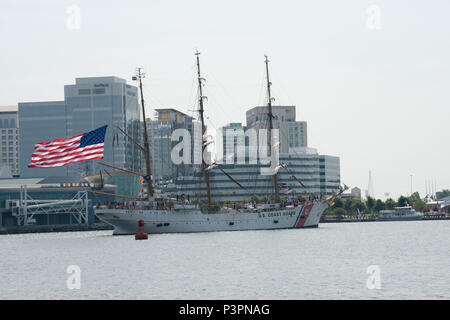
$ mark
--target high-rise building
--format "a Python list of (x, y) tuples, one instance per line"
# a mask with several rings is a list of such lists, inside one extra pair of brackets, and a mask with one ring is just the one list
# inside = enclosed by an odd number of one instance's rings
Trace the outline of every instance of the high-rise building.
[(319, 155), (319, 160), (320, 182), (320, 193), (323, 194), (330, 195), (334, 192), (338, 190), (340, 186), (340, 158), (335, 156), (323, 155)]
[(225, 163), (228, 161), (234, 161), (234, 155), (245, 154), (246, 146), (247, 145), (245, 135), (246, 127), (239, 123), (230, 123), (216, 130), (216, 158), (223, 161)]
[(133, 142), (119, 131), (117, 127), (121, 128), (137, 140), (140, 141), (140, 120), (137, 88), (127, 84), (125, 80), (117, 77), (91, 77), (87, 78), (77, 78), (74, 85), (65, 85), (64, 89), (67, 119), (67, 137), (86, 132), (108, 124), (105, 139), (104, 159), (84, 162), (68, 167), (68, 174), (72, 176), (98, 173), (100, 169), (106, 168), (97, 163), (101, 161), (119, 167), (139, 172), (141, 168), (141, 152)]
[[(138, 141), (140, 140), (140, 119), (137, 87), (126, 84), (126, 80), (110, 76), (112, 77), (98, 77), (76, 78), (75, 84), (64, 86), (64, 101), (40, 102), (19, 103), (19, 119), (20, 173), (21, 177), (69, 176), (80, 177), (97, 173), (102, 169), (108, 169), (98, 164), (99, 160), (118, 167), (136, 171), (141, 171), (141, 152), (133, 142), (119, 131), (118, 127), (122, 128), (132, 137)], [(28, 168), (35, 143), (70, 137), (82, 133), (86, 133), (104, 125), (108, 125), (105, 137), (104, 159), (81, 162), (62, 167), (50, 168)], [(114, 177), (112, 183), (118, 184), (117, 193), (123, 193), (127, 194), (136, 193), (139, 189), (138, 185), (131, 187), (127, 182), (132, 177)]]
[(67, 176), (67, 167), (43, 168), (28, 168), (34, 149), (34, 145), (39, 142), (46, 142), (58, 139), (66, 138), (66, 110), (64, 101), (51, 101), (47, 102), (38, 102), (18, 103), (19, 134), (19, 148), (20, 176), (26, 178), (33, 178), (51, 176)]
[[(273, 180), (271, 175), (263, 174), (261, 169), (270, 165), (264, 164), (253, 143), (259, 135), (259, 129), (268, 129), (268, 107), (257, 107), (247, 111), (247, 128), (240, 123), (231, 123), (218, 129), (216, 136), (216, 158), (223, 161), (221, 167), (210, 170), (210, 180), (211, 192), (215, 201), (240, 201), (247, 200), (253, 195), (263, 198), (274, 196)], [(273, 127), (280, 130), (280, 143), (279, 162), (284, 163), (287, 167), (278, 171), (278, 182), (281, 197), (300, 196), (307, 196), (312, 193), (316, 195), (330, 195), (340, 189), (340, 157), (319, 154), (316, 149), (307, 147), (307, 127), (305, 121), (295, 121), (295, 106), (290, 107), (274, 107), (273, 114)], [(193, 198), (206, 199), (206, 187), (200, 174), (180, 177), (172, 184), (167, 187), (168, 192), (184, 193)], [(236, 185), (230, 178), (231, 177), (239, 183), (243, 188)]]
[[(167, 108), (163, 109), (155, 109), (156, 113), (156, 120), (146, 119), (149, 136), (149, 142), (151, 161), (151, 166), (152, 174), (156, 179), (169, 180), (181, 175), (188, 175), (192, 174), (195, 167), (194, 162), (195, 155), (202, 151), (200, 142), (201, 136), (201, 125), (192, 117), (172, 108)], [(187, 163), (175, 164), (171, 157), (171, 154), (174, 147), (181, 142), (181, 138), (172, 142), (172, 135), (176, 129), (185, 129), (188, 134), (188, 136), (182, 138), (190, 139), (186, 142), (190, 145), (190, 162), (193, 164)], [(182, 157), (185, 150), (181, 150), (179, 156)], [(198, 143), (195, 142), (197, 138)]]
[[(296, 121), (296, 106), (272, 106), (272, 110), (273, 118), (272, 117), (273, 128), (279, 130), (280, 149), (279, 150), (280, 153), (290, 153), (289, 149), (304, 148), (308, 146), (307, 137), (307, 122), (303, 121)], [(269, 129), (268, 109), (267, 105), (262, 107), (254, 107), (246, 112), (247, 129)]]
[(12, 176), (19, 176), (19, 154), (18, 135), (17, 106), (0, 106), (0, 127), (1, 139), (0, 141), (1, 149), (0, 166), (5, 170)]

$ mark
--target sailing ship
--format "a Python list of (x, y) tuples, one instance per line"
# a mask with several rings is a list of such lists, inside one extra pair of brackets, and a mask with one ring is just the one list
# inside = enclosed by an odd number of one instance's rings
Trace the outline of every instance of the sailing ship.
[[(274, 197), (272, 202), (261, 204), (251, 203), (230, 207), (225, 205), (221, 206), (213, 205), (210, 184), (209, 171), (214, 168), (221, 167), (216, 163), (207, 163), (203, 158), (201, 166), (202, 173), (207, 193), (207, 204), (202, 207), (198, 201), (190, 201), (183, 196), (175, 198), (163, 193), (153, 185), (150, 162), (150, 156), (142, 84), (143, 75), (139, 67), (135, 79), (139, 81), (144, 130), (144, 147), (120, 130), (139, 146), (145, 155), (146, 173), (135, 173), (143, 176), (146, 183), (142, 197), (137, 198), (122, 196), (128, 200), (122, 204), (99, 205), (95, 209), (95, 216), (114, 227), (113, 235), (135, 234), (138, 230), (139, 221), (144, 221), (144, 232), (151, 234), (197, 232), (279, 229), (317, 227), (322, 214), (332, 204), (332, 200), (347, 189), (343, 187), (328, 198), (311, 198), (302, 202), (296, 200), (280, 202), (279, 188), (276, 169), (272, 174)], [(202, 89), (205, 79), (201, 77), (199, 51), (196, 52), (199, 115), (202, 133), (202, 156), (209, 143), (204, 120), (204, 99)], [(267, 103), (269, 131), (267, 142), (271, 155), (274, 155), (273, 134), (271, 84), (269, 77), (269, 60), (265, 55), (268, 99)], [(118, 168), (106, 164), (104, 165), (130, 173), (132, 171)], [(286, 168), (286, 164), (280, 164), (277, 169)], [(230, 177), (241, 188), (239, 182)]]

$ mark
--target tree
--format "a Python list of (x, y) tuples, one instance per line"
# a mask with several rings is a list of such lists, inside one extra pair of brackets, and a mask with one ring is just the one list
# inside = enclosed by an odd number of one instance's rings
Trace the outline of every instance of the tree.
[(343, 207), (347, 212), (348, 214), (351, 210), (351, 207), (353, 202), (352, 199), (346, 199), (344, 203), (344, 207)]
[(334, 204), (333, 207), (336, 208), (343, 208), (344, 204), (343, 200), (341, 198), (337, 198), (334, 200)]
[(353, 212), (357, 212), (359, 210), (361, 213), (365, 211), (366, 209), (366, 204), (359, 200), (354, 200), (351, 208)]
[(390, 210), (394, 209), (397, 205), (397, 202), (390, 198), (388, 198), (385, 202), (385, 208), (389, 210)]
[(342, 208), (336, 208), (333, 212), (336, 217), (340, 219), (345, 215), (346, 215), (346, 211)]
[(374, 208), (375, 212), (378, 212), (385, 209), (385, 204), (382, 200), (378, 199), (377, 198)]
[(425, 203), (421, 198), (418, 192), (414, 192), (409, 198), (408, 196), (408, 202), (415, 210), (420, 211), (425, 205)]
[(426, 205), (426, 203), (421, 199), (418, 200), (412, 203), (412, 207), (417, 211), (422, 211), (422, 210)]
[(367, 198), (366, 205), (370, 212), (372, 212), (375, 206), (375, 199), (369, 196)]
[(408, 202), (408, 198), (404, 197), (405, 196), (400, 196), (397, 202), (398, 202), (398, 206), (401, 207), (407, 206), (409, 204)]
[(420, 194), (418, 192), (414, 192), (409, 198), (410, 203), (413, 203), (417, 201), (421, 200)]

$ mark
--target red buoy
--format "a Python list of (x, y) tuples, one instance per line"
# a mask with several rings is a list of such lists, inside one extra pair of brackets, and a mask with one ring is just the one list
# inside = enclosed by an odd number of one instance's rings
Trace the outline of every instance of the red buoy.
[(148, 234), (144, 232), (144, 222), (143, 220), (139, 220), (138, 223), (138, 232), (135, 236), (135, 240), (144, 240), (148, 239)]

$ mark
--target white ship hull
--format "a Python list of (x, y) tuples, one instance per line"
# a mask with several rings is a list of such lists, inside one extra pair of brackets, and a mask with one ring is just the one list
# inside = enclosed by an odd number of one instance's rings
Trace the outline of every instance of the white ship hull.
[(138, 220), (144, 220), (144, 232), (151, 234), (166, 233), (179, 233), (250, 230), (281, 229), (313, 227), (317, 227), (323, 212), (328, 206), (327, 201), (317, 201), (298, 207), (291, 206), (268, 211), (260, 210), (252, 212), (239, 212), (208, 214), (202, 213), (199, 209), (189, 210), (147, 210), (109, 209), (105, 208), (95, 209), (95, 213), (98, 218), (114, 227), (114, 235), (136, 234), (138, 231)]
[(380, 211), (380, 215), (378, 217), (378, 221), (402, 221), (421, 220), (423, 217), (423, 213), (419, 212), (416, 212), (413, 208), (409, 206), (404, 206), (406, 207), (398, 207), (393, 210), (384, 210)]

